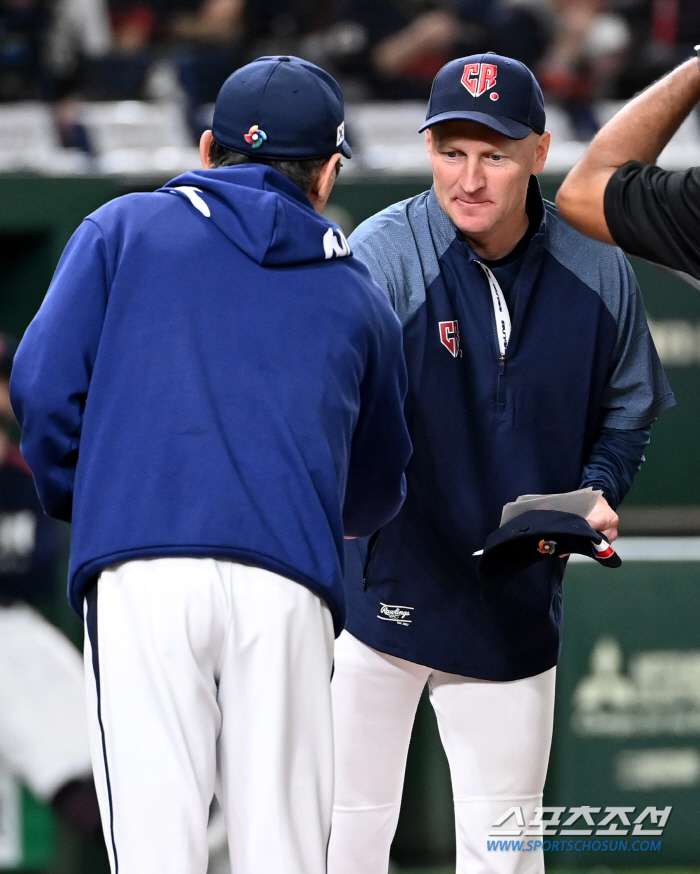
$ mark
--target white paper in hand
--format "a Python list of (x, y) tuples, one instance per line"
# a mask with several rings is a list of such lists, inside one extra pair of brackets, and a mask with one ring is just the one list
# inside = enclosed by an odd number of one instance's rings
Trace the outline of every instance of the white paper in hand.
[(566, 493), (543, 495), (523, 495), (517, 498), (516, 501), (507, 503), (503, 508), (500, 524), (501, 527), (515, 517), (532, 510), (554, 510), (572, 513), (587, 518), (594, 508), (598, 500), (602, 495), (602, 490), (594, 490), (590, 487)]

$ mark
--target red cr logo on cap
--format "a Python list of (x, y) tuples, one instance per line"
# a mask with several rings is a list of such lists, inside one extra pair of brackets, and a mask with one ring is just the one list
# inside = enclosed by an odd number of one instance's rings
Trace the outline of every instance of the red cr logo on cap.
[(462, 76), (461, 83), (474, 97), (479, 97), (496, 85), (497, 69), (497, 65), (482, 63), (472, 63), (466, 65)]

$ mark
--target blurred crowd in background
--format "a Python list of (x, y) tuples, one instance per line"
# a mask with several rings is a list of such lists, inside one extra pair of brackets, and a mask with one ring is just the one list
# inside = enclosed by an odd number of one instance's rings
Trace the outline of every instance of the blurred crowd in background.
[(566, 111), (580, 140), (593, 135), (597, 124), (590, 106), (599, 99), (626, 99), (680, 61), (700, 39), (700, 4), (695, 0), (0, 0), (0, 101), (13, 102), (39, 99), (53, 103), (66, 145), (72, 144), (71, 107), (79, 100), (178, 99), (187, 107), (193, 136), (199, 132), (197, 108), (212, 102), (225, 78), (236, 68), (264, 54), (295, 54), (325, 67), (339, 79), (349, 102), (427, 98), (433, 76), (446, 61), (459, 56), (491, 50), (520, 59), (535, 71), (550, 103), (554, 101)]

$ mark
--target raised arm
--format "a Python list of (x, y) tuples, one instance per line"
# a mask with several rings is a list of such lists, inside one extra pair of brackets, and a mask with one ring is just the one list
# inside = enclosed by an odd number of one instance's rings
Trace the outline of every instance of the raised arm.
[(629, 161), (653, 164), (700, 98), (700, 65), (695, 57), (688, 60), (641, 93), (622, 108), (598, 133), (584, 155), (564, 180), (557, 196), (557, 204), (564, 217), (582, 233), (606, 243), (614, 244), (605, 216), (604, 207), (605, 189), (611, 177), (619, 167)]

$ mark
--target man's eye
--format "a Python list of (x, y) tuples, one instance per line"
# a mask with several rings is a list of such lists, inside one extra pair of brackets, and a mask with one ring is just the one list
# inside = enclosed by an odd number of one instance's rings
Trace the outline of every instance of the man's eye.
[(456, 158), (457, 156), (457, 152), (455, 151), (449, 151), (445, 152), (446, 157), (452, 158)]
[(503, 160), (504, 156), (499, 154), (494, 154), (490, 156), (492, 161), (497, 162), (499, 162)]

